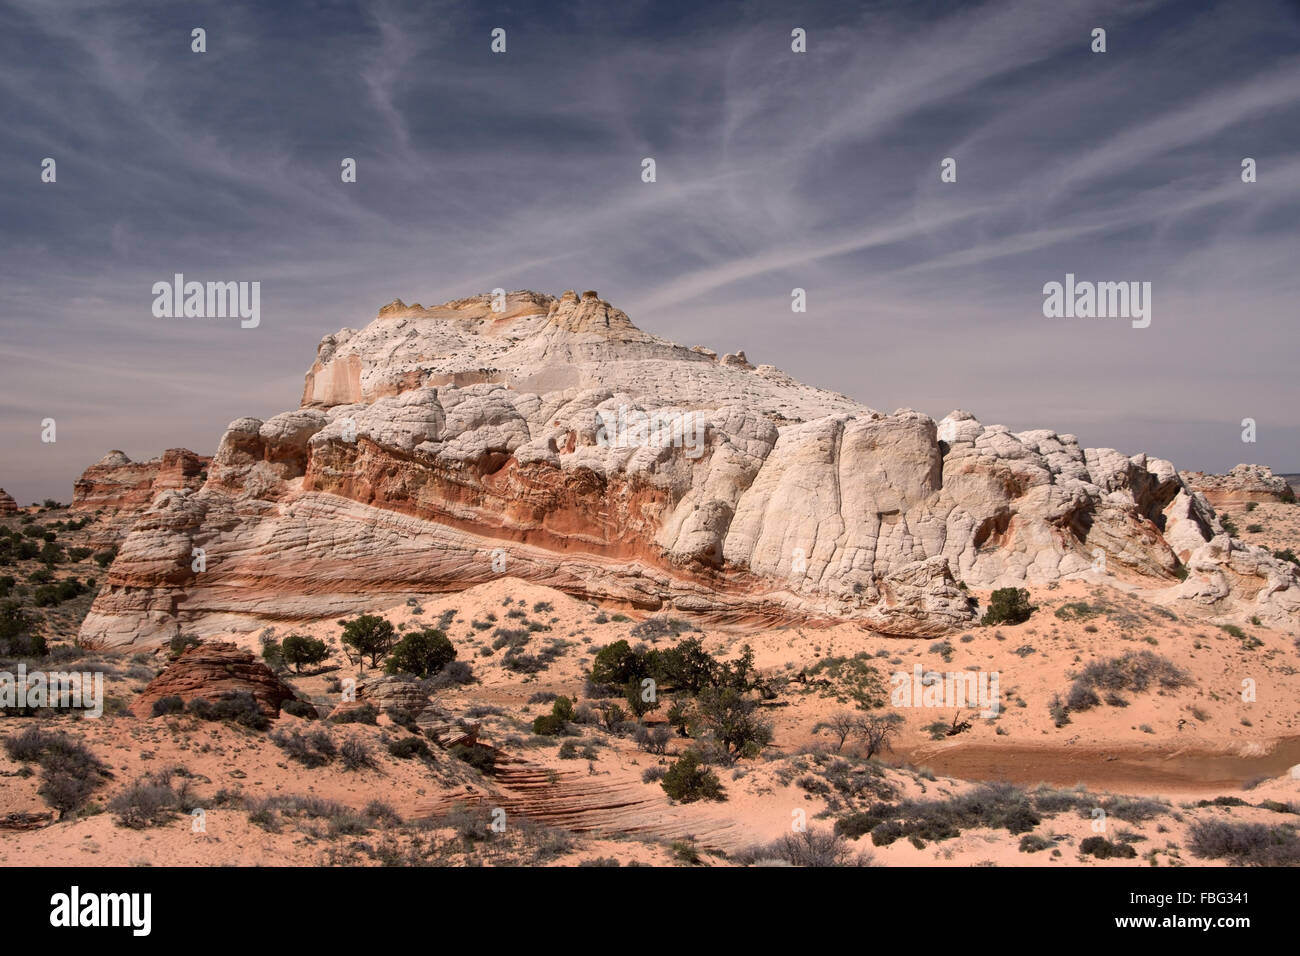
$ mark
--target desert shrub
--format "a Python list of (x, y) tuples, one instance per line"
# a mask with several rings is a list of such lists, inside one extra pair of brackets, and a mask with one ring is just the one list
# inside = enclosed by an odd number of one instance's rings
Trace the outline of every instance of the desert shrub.
[(426, 678), (438, 673), (455, 659), (456, 651), (451, 642), (442, 631), (432, 628), (411, 632), (404, 636), (392, 650), (385, 668), (388, 674), (408, 673), (420, 678)]
[(531, 633), (525, 629), (511, 628), (497, 628), (493, 633), (494, 638), (491, 646), (495, 651), (506, 647), (508, 655), (511, 651), (519, 651), (531, 641)]
[(1059, 619), (1068, 621), (1085, 620), (1103, 613), (1104, 607), (1090, 605), (1086, 602), (1069, 602), (1056, 609), (1055, 616)]
[(200, 639), (192, 635), (178, 634), (170, 640), (168, 645), (169, 657), (174, 660), (179, 657), (187, 650), (193, 647), (197, 647), (202, 643)]
[(495, 770), (495, 752), (490, 748), (485, 746), (469, 745), (459, 743), (453, 745), (448, 752), (454, 757), (468, 764), (484, 774), (492, 774)]
[(1138, 855), (1136, 849), (1128, 843), (1113, 843), (1101, 836), (1092, 836), (1081, 841), (1079, 848), (1081, 854), (1094, 856), (1099, 859), (1107, 859), (1116, 858), (1121, 859), (1134, 858)]
[(879, 673), (871, 663), (871, 657), (866, 651), (850, 657), (825, 657), (807, 670), (807, 675), (810, 679), (819, 678), (829, 682), (831, 697), (842, 703), (853, 703), (860, 709), (869, 710), (881, 707), (887, 702), (885, 684)]
[(1235, 523), (1229, 515), (1225, 514), (1220, 514), (1220, 522), (1224, 531), (1228, 534), (1235, 537), (1240, 533)]
[(307, 701), (295, 698), (286, 701), (280, 706), (283, 712), (303, 719), (314, 720), (318, 718), (319, 714), (315, 706)]
[(568, 724), (574, 717), (573, 703), (567, 697), (559, 696), (553, 703), (551, 713), (547, 715), (540, 715), (533, 721), (533, 734), (555, 736), (565, 732)]
[(1033, 853), (1053, 848), (1054, 842), (1034, 834), (1026, 834), (1021, 839), (1018, 847), (1020, 852)]
[(837, 826), (848, 837), (870, 832), (874, 845), (884, 846), (905, 837), (923, 845), (925, 841), (938, 841), (956, 837), (965, 829), (979, 828), (1004, 829), (1013, 834), (1028, 833), (1042, 821), (1025, 792), (1009, 784), (985, 784), (944, 800), (922, 801), (905, 800), (895, 806), (879, 804), (866, 813), (843, 818)]
[(725, 799), (724, 790), (717, 776), (711, 769), (702, 765), (699, 756), (693, 751), (688, 750), (667, 769), (661, 782), (661, 786), (670, 798), (682, 803), (688, 803), (703, 800), (721, 801)]
[(1185, 686), (1192, 682), (1188, 675), (1167, 659), (1148, 651), (1138, 651), (1107, 659), (1090, 662), (1080, 674), (1078, 679), (1088, 686), (1106, 690), (1143, 692), (1155, 684), (1164, 689), (1173, 689)]
[(641, 779), (645, 783), (650, 783), (657, 782), (663, 779), (668, 769), (661, 765), (654, 765), (645, 769), (642, 773)]
[(210, 706), (203, 719), (231, 722), (255, 730), (265, 730), (270, 722), (255, 698), (247, 691), (230, 691), (224, 693), (215, 701), (211, 702)]
[(154, 701), (151, 711), (151, 716), (155, 717), (172, 714), (177, 714), (184, 711), (184, 700), (178, 695), (170, 695), (161, 697)]
[(109, 549), (97, 552), (93, 555), (93, 559), (101, 568), (105, 568), (114, 561), (117, 555), (117, 548), (111, 548)]
[(634, 626), (629, 632), (632, 638), (653, 643), (664, 637), (676, 638), (685, 632), (698, 630), (688, 622), (679, 619), (668, 617), (652, 617)]
[(1108, 797), (1099, 804), (1108, 815), (1129, 823), (1140, 823), (1148, 821), (1169, 812), (1169, 807), (1157, 800), (1138, 797)]
[(261, 646), (261, 657), (266, 666), (275, 671), (281, 671), (286, 665), (282, 645), (278, 640), (268, 634), (264, 634), (259, 638)]
[(97, 784), (95, 780), (57, 768), (43, 768), (41, 782), (38, 788), (38, 793), (52, 809), (58, 810), (60, 819), (83, 808), (88, 802)]
[(476, 679), (470, 664), (463, 661), (453, 660), (442, 668), (439, 672), (424, 681), (421, 686), (425, 690), (431, 693), (454, 686), (474, 683)]
[(1071, 810), (1082, 810), (1086, 816), (1097, 804), (1097, 800), (1084, 789), (1060, 790), (1042, 785), (1031, 794), (1036, 809), (1042, 814), (1052, 815)]
[(638, 726), (633, 736), (634, 741), (640, 749), (652, 754), (661, 755), (665, 753), (672, 734), (667, 726), (657, 726), (653, 728), (647, 728), (643, 726)]
[(324, 641), (304, 635), (290, 635), (281, 643), (281, 653), (284, 663), (294, 668), (294, 673), (300, 673), (303, 666), (313, 666), (326, 660), (329, 655), (329, 649)]
[(279, 733), (270, 735), (270, 739), (285, 752), (288, 757), (310, 768), (314, 768), (326, 765), (338, 754), (338, 748), (329, 734), (322, 729), (303, 734), (296, 730), (288, 734)]
[(116, 815), (117, 824), (133, 829), (143, 829), (163, 823), (179, 808), (179, 797), (168, 784), (147, 777), (135, 782), (109, 802), (108, 809)]
[(18, 734), (5, 738), (4, 748), (12, 759), (22, 762), (37, 762), (41, 769), (41, 781), (38, 792), (52, 808), (58, 810), (61, 820), (69, 813), (79, 810), (87, 803), (91, 794), (104, 778), (111, 776), (107, 768), (84, 744), (64, 733), (45, 731), (38, 727), (29, 727)]
[(425, 741), (417, 737), (405, 737), (388, 744), (388, 751), (391, 755), (400, 759), (409, 759), (417, 757), (428, 758), (432, 756), (430, 749)]
[(344, 709), (330, 715), (330, 721), (337, 724), (360, 723), (373, 725), (377, 724), (378, 711), (371, 703), (364, 703), (359, 706)]
[(1273, 556), (1277, 558), (1300, 566), (1300, 558), (1292, 548), (1277, 550), (1272, 551)]
[(377, 666), (379, 659), (390, 651), (395, 641), (395, 628), (388, 620), (375, 615), (362, 615), (355, 619), (344, 622), (341, 641), (345, 648), (351, 648), (354, 653), (354, 660), (359, 661), (368, 655), (372, 667)]
[(6, 601), (0, 607), (0, 655), (21, 657), (44, 657), (48, 652), (48, 645), (45, 638), (39, 631), (39, 625), (35, 618), (26, 613), (21, 604), (15, 601)]
[(374, 767), (375, 763), (370, 746), (363, 739), (356, 737), (351, 737), (340, 747), (339, 756), (345, 770), (356, 771)]
[(1085, 711), (1100, 705), (1101, 701), (1095, 691), (1087, 684), (1077, 679), (1072, 685), (1065, 701), (1066, 707), (1071, 711)]
[(742, 850), (734, 857), (734, 861), (746, 866), (767, 861), (780, 861), (786, 865), (800, 867), (838, 867), (871, 865), (872, 859), (869, 853), (856, 852), (840, 833), (828, 830), (821, 831), (809, 829), (801, 832), (790, 833), (771, 843)]
[(1029, 594), (1026, 589), (1009, 587), (995, 590), (991, 595), (989, 608), (982, 621), (983, 625), (1019, 624), (1028, 620), (1035, 609), (1029, 602)]

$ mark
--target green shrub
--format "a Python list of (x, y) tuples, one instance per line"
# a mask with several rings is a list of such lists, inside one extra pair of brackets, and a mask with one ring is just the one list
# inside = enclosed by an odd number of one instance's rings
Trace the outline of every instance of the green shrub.
[(174, 660), (179, 657), (188, 649), (199, 646), (202, 642), (200, 639), (192, 635), (178, 634), (170, 640), (168, 645), (169, 653), (169, 657)]
[(364, 703), (359, 706), (340, 710), (330, 715), (330, 721), (337, 724), (360, 723), (373, 725), (377, 724), (378, 711), (372, 704)]
[(402, 738), (389, 743), (387, 749), (391, 755), (400, 759), (411, 759), (416, 757), (427, 758), (432, 756), (430, 749), (425, 741), (416, 736)]
[(247, 691), (229, 691), (221, 695), (212, 703), (206, 719), (232, 722), (256, 730), (265, 730), (270, 723), (256, 699)]
[(154, 701), (151, 711), (151, 716), (155, 717), (181, 713), (184, 709), (184, 700), (178, 695), (170, 695), (161, 697)]
[(682, 803), (688, 803), (703, 800), (721, 801), (725, 799), (724, 789), (715, 773), (710, 769), (702, 765), (698, 755), (693, 751), (688, 750), (668, 768), (661, 782), (661, 787), (670, 798)]
[(324, 641), (304, 635), (292, 635), (285, 638), (281, 645), (281, 653), (284, 663), (294, 668), (295, 673), (300, 673), (303, 665), (310, 666), (321, 663), (329, 657), (329, 650)]
[(318, 718), (319, 714), (315, 706), (307, 701), (295, 698), (282, 703), (281, 708), (283, 712), (302, 719), (313, 720)]
[(1099, 859), (1107, 859), (1116, 858), (1121, 859), (1134, 858), (1138, 855), (1136, 849), (1128, 843), (1113, 843), (1100, 836), (1092, 836), (1081, 841), (1079, 849), (1082, 854), (1094, 856)]
[(468, 745), (459, 743), (453, 745), (448, 752), (454, 757), (470, 765), (485, 775), (491, 775), (495, 770), (495, 753), (491, 748), (480, 745)]
[(1028, 620), (1035, 609), (1029, 602), (1029, 594), (1027, 589), (1008, 587), (995, 590), (991, 595), (989, 608), (984, 617), (982, 623), (987, 626), (1002, 624), (1019, 624)]
[(0, 607), (0, 655), (21, 657), (44, 657), (48, 652), (48, 645), (45, 638), (38, 630), (38, 621), (27, 613), (18, 601), (6, 601)]
[(385, 672), (391, 674), (408, 673), (420, 678), (426, 678), (438, 673), (455, 659), (456, 651), (451, 642), (442, 631), (433, 628), (407, 633), (394, 647), (385, 666)]

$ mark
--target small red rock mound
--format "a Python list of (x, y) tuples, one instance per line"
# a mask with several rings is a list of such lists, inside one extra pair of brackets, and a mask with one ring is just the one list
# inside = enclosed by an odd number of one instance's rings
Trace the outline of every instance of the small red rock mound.
[(278, 717), (282, 703), (297, 698), (295, 692), (249, 652), (231, 643), (204, 643), (188, 650), (146, 686), (129, 708), (135, 716), (145, 719), (151, 717), (154, 702), (163, 697), (179, 696), (187, 705), (191, 699), (201, 698), (214, 702), (228, 692), (243, 691), (251, 694), (268, 717)]
[(14, 499), (0, 487), (0, 515), (12, 514), (18, 512), (18, 507)]
[(74, 484), (72, 507), (79, 510), (132, 511), (138, 512), (147, 509), (159, 493), (165, 490), (196, 489), (201, 485), (200, 477), (211, 461), (210, 457), (200, 456), (186, 449), (169, 449), (158, 458), (141, 462), (133, 461), (120, 451), (111, 451), (98, 462), (88, 468)]

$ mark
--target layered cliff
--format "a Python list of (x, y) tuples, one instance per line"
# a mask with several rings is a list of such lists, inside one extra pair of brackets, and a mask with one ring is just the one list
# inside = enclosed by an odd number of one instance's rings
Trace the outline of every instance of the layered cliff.
[(1226, 536), (1209, 503), (1166, 461), (1081, 446), (1075, 437), (1042, 430), (1015, 433), (957, 410), (939, 422), (907, 408), (885, 415), (838, 394), (800, 384), (774, 367), (650, 336), (593, 292), (555, 297), (517, 291), (499, 303), (483, 295), (430, 308), (394, 301), (364, 328), (326, 336), (306, 377), (301, 407), (266, 420), (239, 418), (223, 435), (202, 490), (167, 490), (137, 519), (82, 629), (82, 641), (114, 644), (167, 639), (180, 629), (209, 634), (262, 620), (330, 617), (392, 603), (407, 595), (461, 589), (506, 572), (592, 599), (734, 622), (856, 622), (885, 634), (939, 635), (975, 619), (967, 588), (1044, 584), (1065, 577), (1100, 574), (1124, 578), (1164, 600), (1222, 615), (1246, 612), (1292, 628), (1300, 612), (1300, 580), (1292, 566)]

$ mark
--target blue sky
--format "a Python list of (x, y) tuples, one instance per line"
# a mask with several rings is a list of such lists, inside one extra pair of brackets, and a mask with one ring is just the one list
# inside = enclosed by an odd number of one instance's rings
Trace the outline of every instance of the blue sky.
[[(886, 411), (909, 406), (939, 417), (960, 406), (987, 422), (1076, 433), (1085, 444), (1168, 457), (1181, 467), (1222, 471), (1243, 460), (1300, 472), (1297, 360), (1300, 277), (1300, 5), (1293, 0), (836, 4), (678, 3), (10, 3), (0, 13), (0, 484), (22, 501), (69, 497), (76, 474), (112, 447), (142, 459), (175, 445), (210, 454), (229, 420), (293, 408), (321, 335), (363, 325), (391, 298), (430, 304), (494, 289), (596, 289), (643, 328), (679, 341), (747, 355)], [(261, 281), (262, 324), (153, 318), (151, 286), (179, 271), (194, 279)], [(1152, 282), (1152, 326), (1138, 330), (1122, 319), (1044, 319), (1042, 286), (1071, 272), (1083, 280)], [(791, 314), (790, 289), (807, 289), (809, 313)], [(358, 183), (340, 182), (341, 158), (357, 158)], [(1258, 161), (1258, 183), (1241, 183), (1241, 158)], [(957, 159), (957, 183), (939, 182), (942, 158)], [(190, 52), (190, 30), (206, 28), (208, 52)], [(790, 52), (792, 28), (807, 30), (808, 53)], [(492, 28), (507, 30), (507, 53), (490, 53)], [(1092, 28), (1107, 29), (1107, 53), (1090, 52)], [(58, 182), (40, 182), (40, 161), (56, 158)], [(41, 443), (41, 419), (58, 421), (58, 442)], [(1257, 420), (1257, 444), (1240, 442), (1244, 417)], [(656, 158), (657, 183), (639, 178), (645, 156)]]

